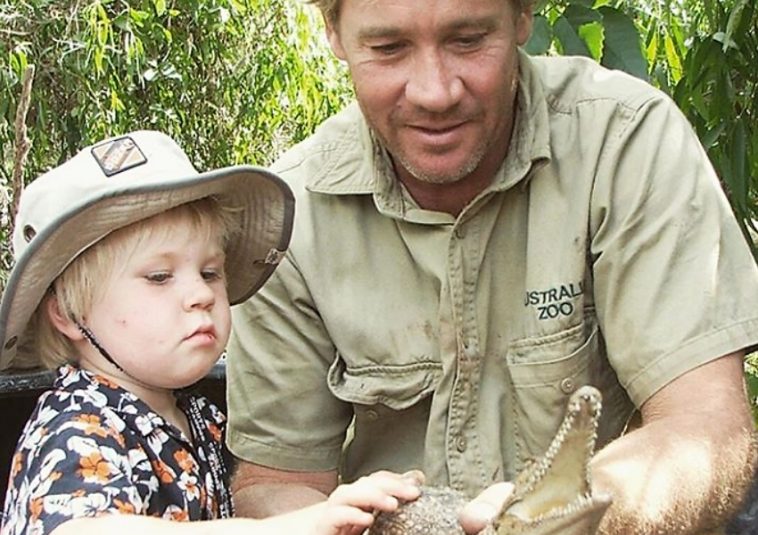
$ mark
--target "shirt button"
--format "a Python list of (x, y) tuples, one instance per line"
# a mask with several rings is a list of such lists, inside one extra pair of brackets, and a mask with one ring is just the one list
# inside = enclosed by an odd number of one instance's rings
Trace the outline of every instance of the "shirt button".
[(574, 392), (576, 388), (575, 382), (570, 378), (564, 378), (560, 383), (560, 389), (566, 394), (570, 394)]
[(456, 440), (456, 449), (461, 453), (465, 451), (467, 447), (467, 442), (465, 437), (461, 436)]
[(455, 236), (459, 239), (463, 239), (465, 237), (466, 233), (465, 228), (461, 227), (457, 227), (454, 232)]
[(471, 339), (463, 343), (463, 352), (464, 356), (470, 359), (476, 357), (475, 346), (474, 342)]
[(376, 421), (379, 417), (378, 412), (372, 409), (370, 409), (366, 411), (365, 416), (366, 414), (366, 419), (370, 421)]

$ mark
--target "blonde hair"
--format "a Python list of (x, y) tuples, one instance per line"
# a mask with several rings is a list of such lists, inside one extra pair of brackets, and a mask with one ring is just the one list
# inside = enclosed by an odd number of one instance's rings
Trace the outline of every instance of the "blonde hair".
[(207, 237), (216, 236), (224, 249), (230, 238), (240, 228), (231, 210), (223, 207), (215, 197), (206, 197), (174, 208), (112, 232), (77, 256), (54, 281), (48, 293), (38, 306), (26, 329), (36, 335), (33, 342), (42, 362), (46, 367), (51, 368), (76, 360), (76, 354), (72, 342), (52, 324), (47, 311), (49, 299), (57, 299), (60, 313), (72, 321), (79, 321), (86, 316), (94, 303), (101, 298), (104, 290), (103, 281), (107, 281), (119, 266), (123, 266), (146, 238), (167, 234), (179, 226), (188, 225), (192, 231)]
[[(335, 27), (337, 22), (338, 23), (341, 0), (306, 0), (310, 3), (316, 6), (321, 11), (322, 15), (327, 23)], [(525, 10), (528, 8), (533, 6), (536, 0), (509, 0), (518, 8)]]

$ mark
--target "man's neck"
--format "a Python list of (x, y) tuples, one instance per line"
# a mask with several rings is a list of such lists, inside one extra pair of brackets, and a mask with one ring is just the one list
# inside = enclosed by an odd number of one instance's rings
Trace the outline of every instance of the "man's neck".
[(443, 184), (431, 183), (417, 179), (403, 169), (398, 169), (398, 177), (420, 208), (447, 213), (457, 217), (468, 204), (485, 189), (489, 186), (493, 179), (495, 173), (475, 173), (467, 176), (455, 182)]

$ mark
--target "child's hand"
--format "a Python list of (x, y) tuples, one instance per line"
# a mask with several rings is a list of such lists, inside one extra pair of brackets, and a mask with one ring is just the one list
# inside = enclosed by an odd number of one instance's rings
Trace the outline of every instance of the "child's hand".
[(319, 535), (357, 535), (361, 533), (373, 523), (377, 511), (394, 511), (401, 501), (412, 501), (420, 495), (419, 485), (423, 484), (424, 476), (420, 471), (414, 470), (401, 475), (386, 471), (380, 471), (361, 478), (350, 484), (344, 484), (337, 487), (328, 498), (314, 532)]

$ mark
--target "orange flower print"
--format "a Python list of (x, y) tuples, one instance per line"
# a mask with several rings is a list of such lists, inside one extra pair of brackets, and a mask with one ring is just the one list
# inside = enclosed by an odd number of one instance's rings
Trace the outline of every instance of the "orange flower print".
[(80, 459), (80, 468), (77, 472), (85, 479), (94, 479), (100, 482), (107, 482), (111, 473), (110, 466), (108, 462), (104, 460), (99, 452), (94, 452)]
[(119, 389), (120, 387), (118, 384), (111, 380), (107, 378), (100, 375), (94, 375), (93, 377), (95, 381), (96, 381), (101, 384), (111, 388), (114, 389)]
[(121, 500), (114, 498), (113, 503), (117, 506), (119, 513), (124, 514), (135, 514), (135, 508), (133, 504), (128, 502), (125, 502)]
[(31, 500), (29, 504), (30, 516), (32, 521), (36, 521), (39, 517), (43, 510), (43, 500), (40, 496), (40, 498), (35, 498)]
[(196, 463), (188, 451), (183, 449), (178, 449), (180, 450), (175, 451), (173, 455), (174, 458), (183, 471), (187, 472), (191, 472), (196, 467)]
[(182, 491), (188, 501), (196, 500), (200, 498), (200, 488), (196, 477), (190, 475), (186, 472), (183, 472), (180, 476), (177, 485)]
[(23, 462), (24, 456), (20, 451), (14, 454), (12, 461), (10, 477), (13, 478), (19, 473), (23, 466)]
[(103, 438), (107, 436), (108, 432), (101, 424), (99, 416), (92, 414), (82, 414), (78, 416), (77, 421), (85, 425), (84, 431), (86, 435), (96, 435)]
[(221, 436), (222, 434), (220, 428), (216, 425), (212, 423), (208, 423), (208, 429), (214, 441), (219, 442), (221, 441)]
[(184, 522), (189, 521), (188, 511), (175, 507), (168, 511), (170, 520), (176, 521), (180, 521)]
[(125, 447), (125, 439), (123, 435), (114, 430), (111, 430), (110, 434), (116, 441), (121, 447)]
[(156, 474), (159, 478), (162, 483), (167, 484), (172, 483), (175, 479), (175, 475), (169, 466), (164, 462), (160, 460), (156, 460), (151, 463)]

